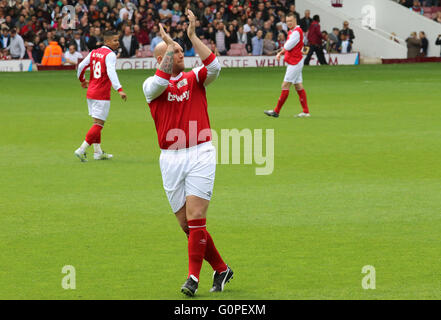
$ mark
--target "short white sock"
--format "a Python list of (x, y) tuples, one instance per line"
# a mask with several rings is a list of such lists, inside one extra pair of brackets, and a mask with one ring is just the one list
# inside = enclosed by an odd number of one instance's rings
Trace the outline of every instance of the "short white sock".
[(94, 152), (98, 154), (102, 154), (103, 152), (101, 148), (100, 144), (95, 143), (94, 145), (93, 143), (94, 151)]
[(85, 140), (80, 147), (80, 150), (83, 154), (86, 150), (89, 146), (90, 146)]

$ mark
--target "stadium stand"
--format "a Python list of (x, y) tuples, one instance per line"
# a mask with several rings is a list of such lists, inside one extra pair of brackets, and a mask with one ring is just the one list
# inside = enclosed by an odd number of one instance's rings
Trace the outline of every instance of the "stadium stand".
[[(309, 16), (301, 16), (296, 11), (295, 1), (284, 0), (260, 1), (229, 0), (225, 1), (200, 0), (196, 1), (130, 0), (57, 0), (0, 0), (0, 23), (2, 31), (0, 40), (2, 59), (10, 58), (7, 48), (12, 29), (16, 29), (28, 49), (24, 54), (24, 58), (32, 59), (34, 63), (40, 63), (45, 49), (51, 41), (57, 41), (65, 53), (70, 44), (74, 44), (84, 58), (88, 51), (102, 45), (102, 32), (111, 29), (120, 31), (121, 47), (125, 46), (125, 50), (120, 49), (117, 57), (152, 57), (154, 47), (158, 42), (158, 22), (163, 23), (176, 42), (181, 44), (187, 56), (195, 55), (185, 31), (187, 24), (184, 13), (187, 8), (191, 9), (198, 18), (196, 33), (217, 54), (223, 54), (231, 56), (242, 56), (251, 55), (253, 39), (259, 30), (263, 30), (263, 39), (270, 31), (272, 36), (265, 39), (267, 46), (278, 49), (284, 44), (288, 31), (285, 22), (286, 15), (291, 12), (295, 13), (306, 33), (309, 26)], [(75, 11), (74, 31), (66, 26), (68, 14), (63, 8), (70, 6)], [(338, 48), (336, 44), (327, 48)], [(332, 38), (325, 41), (339, 41)], [(127, 26), (129, 31), (125, 32)]]

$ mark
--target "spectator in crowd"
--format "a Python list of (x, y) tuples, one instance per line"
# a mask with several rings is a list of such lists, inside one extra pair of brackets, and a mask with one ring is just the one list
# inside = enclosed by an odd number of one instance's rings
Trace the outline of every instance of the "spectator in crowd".
[[(435, 45), (440, 45), (441, 47), (441, 34), (439, 35), (438, 36), (435, 42)], [(440, 58), (441, 56), (441, 50), (440, 52)]]
[(278, 32), (277, 45), (277, 46), (279, 49), (283, 47), (286, 42), (286, 37), (284, 33), (280, 32), (279, 34)]
[(264, 38), (263, 47), (263, 55), (269, 56), (277, 54), (276, 53), (277, 49), (277, 45), (273, 38), (272, 32), (267, 32), (267, 33)]
[(215, 33), (215, 42), (218, 52), (219, 50), (220, 55), (226, 55), (226, 54), (229, 49), (227, 46), (227, 41), (226, 37), (230, 35), (222, 21), (217, 24), (217, 30)]
[(308, 32), (310, 26), (313, 20), (310, 16), (310, 10), (305, 10), (305, 16), (301, 19), (296, 21), (300, 21), (299, 24), (304, 33)]
[[(262, 31), (262, 35), (259, 40), (263, 40), (268, 32), (273, 34), (272, 40), (277, 44), (287, 40), (286, 14), (292, 12), (296, 15), (300, 25), (305, 33), (305, 39), (312, 23), (310, 10), (306, 10), (303, 18), (299, 20), (294, 1), (266, 0), (253, 1), (235, 0), (226, 1), (222, 0), (176, 0), (172, 1), (160, 0), (27, 0), (7, 0), (0, 0), (0, 3), (7, 3), (5, 8), (0, 7), (0, 26), (7, 28), (17, 27), (17, 34), (23, 34), (24, 41), (34, 43), (34, 52), (40, 49), (40, 43), (44, 43), (43, 47), (48, 46), (55, 36), (59, 39), (59, 46), (66, 47), (75, 42), (78, 51), (82, 52), (92, 50), (103, 45), (102, 32), (109, 30), (118, 31), (123, 38), (127, 26), (133, 31), (132, 35), (142, 47), (150, 44), (152, 52), (157, 43), (163, 40), (156, 35), (159, 31), (158, 23), (163, 22), (166, 29), (175, 39), (181, 30), (185, 30), (186, 17), (183, 13), (187, 7), (192, 9), (198, 18), (196, 32), (200, 38), (213, 42), (222, 55), (226, 53), (232, 43), (246, 43), (246, 47), (249, 54), (253, 53), (252, 39), (256, 37), (258, 30)], [(60, 8), (69, 4), (74, 5), (77, 18), (75, 31), (62, 28), (61, 24), (63, 16)], [(2, 30), (0, 46), (9, 41)], [(192, 46), (186, 46), (185, 54), (191, 54)], [(184, 43), (188, 45), (188, 40), (184, 32)], [(331, 33), (328, 40), (333, 41)]]
[(407, 58), (415, 58), (419, 55), (421, 48), (421, 41), (422, 40), (418, 39), (416, 32), (412, 32), (410, 36), (406, 40), (408, 50), (407, 54)]
[(413, 4), (413, 0), (398, 0), (400, 4), (408, 8), (411, 8)]
[(264, 24), (264, 20), (262, 18), (262, 13), (261, 11), (257, 11), (255, 17), (253, 20), (252, 24), (258, 28), (258, 29), (262, 29)]
[(4, 26), (1, 31), (0, 40), (0, 47), (1, 49), (9, 47), (10, 43), (11, 36), (10, 38), (10, 36), (8, 27)]
[(148, 33), (145, 28), (141, 28), (138, 24), (135, 24), (134, 27), (134, 35), (140, 46), (144, 46), (149, 44), (150, 42)]
[(10, 60), (11, 58), (11, 57), (7, 48), (4, 48), (0, 50), (0, 60)]
[(400, 42), (397, 37), (396, 33), (392, 32), (390, 36), (390, 40), (392, 40), (397, 43), (401, 43)]
[(436, 14), (435, 18), (433, 20), (438, 23), (441, 23), (441, 11), (437, 11)]
[(171, 10), (172, 18), (172, 24), (177, 24), (179, 22), (182, 15), (182, 13), (180, 5), (178, 2), (175, 2), (173, 5), (173, 9)]
[(252, 20), (251, 18), (248, 18), (246, 24), (244, 26), (244, 32), (247, 33), (251, 31), (251, 26), (253, 25)]
[(409, 9), (412, 11), (418, 13), (422, 15), (424, 14), (424, 11), (419, 0), (414, 0), (413, 3), (412, 7)]
[(157, 44), (161, 42), (162, 40), (159, 30), (157, 26), (156, 26), (152, 29), (156, 32), (154, 32), (154, 36), (151, 41), (150, 46), (150, 50), (153, 52)]
[(231, 44), (235, 44), (239, 42), (238, 41), (237, 32), (236, 32), (233, 24), (230, 24), (227, 29), (228, 29), (228, 33), (226, 33), (226, 36), (227, 48), (230, 48), (231, 46)]
[(321, 65), (327, 65), (327, 63), (323, 53), (322, 40), (323, 40), (320, 28), (320, 17), (317, 15), (313, 15), (313, 21), (309, 28), (308, 34), (308, 38), (309, 50), (304, 62), (304, 65), (309, 65), (310, 60), (314, 52), (316, 53), (318, 60)]
[(301, 20), (300, 17), (299, 13), (296, 11), (296, 7), (295, 4), (291, 4), (289, 7), (289, 13), (293, 13), (295, 15), (296, 21), (300, 21)]
[(322, 35), (323, 43), (322, 45), (324, 50), (326, 53), (330, 53), (332, 50), (332, 45), (328, 35), (327, 31), (322, 31)]
[(26, 49), (25, 47), (23, 38), (18, 34), (16, 29), (14, 27), (11, 31), (11, 33), (10, 44), (7, 49), (8, 49), (12, 59), (23, 59)]
[(329, 39), (331, 42), (333, 44), (338, 42), (340, 38), (339, 35), (339, 29), (335, 27), (334, 27), (331, 33), (328, 34)]
[(103, 39), (101, 35), (101, 31), (100, 27), (95, 27), (93, 28), (92, 28), (94, 33), (90, 37), (87, 45), (90, 51), (94, 50), (101, 47), (103, 44)]
[(132, 33), (130, 26), (125, 26), (123, 35), (120, 38), (120, 44), (121, 52), (119, 56), (119, 57), (124, 58), (129, 58), (134, 57), (138, 53), (139, 45), (139, 44), (136, 38)]
[(161, 4), (161, 9), (158, 11), (161, 23), (165, 24), (170, 23), (173, 15), (171, 10), (169, 9), (168, 8), (168, 3), (167, 1), (163, 1)]
[(70, 44), (69, 48), (64, 54), (65, 64), (70, 65), (77, 65), (79, 60), (83, 58), (82, 54), (80, 52), (76, 51), (76, 46), (73, 42), (72, 44)]
[(61, 48), (56, 40), (54, 40), (49, 43), (49, 44), (45, 49), (43, 57), (41, 64), (44, 66), (60, 66), (62, 63), (62, 53), (63, 55), (62, 48)]
[(262, 55), (263, 53), (263, 32), (262, 30), (258, 30), (256, 34), (257, 35), (252, 38), (252, 55), (257, 56)]
[(338, 53), (350, 53), (352, 49), (351, 43), (349, 39), (349, 35), (346, 35), (342, 33), (341, 35), (340, 33), (340, 40), (337, 46), (337, 49)]
[(84, 38), (81, 34), (81, 30), (78, 30), (74, 32), (74, 35), (72, 43), (74, 43), (76, 46), (76, 50), (79, 51), (83, 52), (88, 51), (88, 48), (86, 42)]
[(33, 50), (34, 44), (31, 42), (25, 42), (25, 46), (26, 50), (24, 57), (24, 59), (28, 59), (32, 60), (33, 63), (35, 63), (32, 52), (33, 52)]
[(424, 31), (420, 31), (419, 34), (419, 38), (421, 41), (421, 47), (420, 56), (425, 57), (427, 56), (428, 51), (428, 47), (429, 43), (427, 39)]
[(45, 48), (44, 42), (40, 42), (38, 45), (34, 45), (32, 53), (33, 59), (35, 62), (35, 63), (39, 64), (43, 61), (42, 60), (44, 54)]
[(237, 43), (242, 44), (247, 44), (247, 35), (244, 31), (244, 27), (242, 26), (241, 25), (238, 29), (237, 34)]
[(349, 28), (349, 23), (348, 21), (344, 21), (343, 23), (343, 27), (339, 32), (339, 39), (341, 39), (341, 34), (349, 36), (349, 40), (351, 44), (353, 44), (353, 40), (355, 37), (353, 30)]

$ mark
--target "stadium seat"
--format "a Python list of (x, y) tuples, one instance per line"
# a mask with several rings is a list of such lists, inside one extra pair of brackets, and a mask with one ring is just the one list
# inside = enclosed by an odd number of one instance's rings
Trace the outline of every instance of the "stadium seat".
[(431, 19), (432, 19), (432, 13), (424, 13), (423, 15), (428, 18)]
[(424, 14), (428, 13), (432, 13), (432, 7), (423, 7)]
[(240, 56), (242, 55), (242, 51), (239, 49), (230, 49), (227, 53), (228, 56)]

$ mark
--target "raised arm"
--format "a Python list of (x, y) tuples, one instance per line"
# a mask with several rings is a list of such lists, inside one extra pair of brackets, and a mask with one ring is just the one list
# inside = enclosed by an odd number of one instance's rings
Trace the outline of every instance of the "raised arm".
[(147, 102), (149, 103), (161, 95), (165, 91), (168, 86), (170, 77), (171, 77), (173, 66), (173, 60), (175, 45), (174, 47), (174, 42), (168, 34), (164, 30), (162, 24), (159, 24), (161, 36), (167, 46), (166, 51), (164, 55), (161, 59), (160, 64), (154, 76), (147, 78), (143, 84), (143, 89)]
[(192, 11), (188, 9), (187, 12), (187, 16), (190, 22), (187, 30), (187, 34), (196, 52), (202, 60), (204, 67), (197, 68), (193, 70), (195, 72), (198, 82), (206, 86), (215, 80), (219, 76), (221, 68), (219, 61), (214, 53), (196, 36), (195, 29), (195, 24), (196, 18)]

